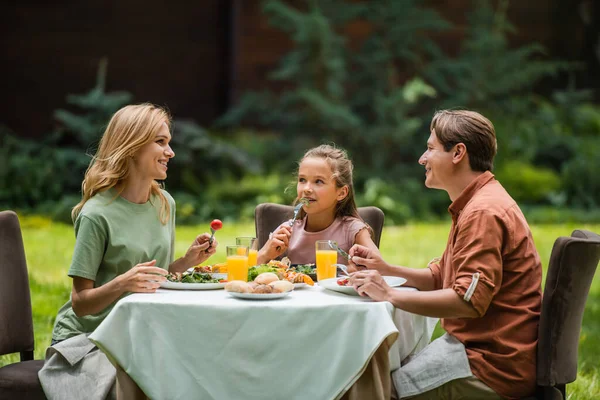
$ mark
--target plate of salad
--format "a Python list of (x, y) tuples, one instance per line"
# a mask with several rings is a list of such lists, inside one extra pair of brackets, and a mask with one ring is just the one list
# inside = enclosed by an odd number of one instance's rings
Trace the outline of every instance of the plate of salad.
[(203, 273), (192, 271), (193, 272), (187, 271), (183, 273), (171, 273), (167, 275), (167, 280), (161, 283), (160, 287), (165, 289), (186, 290), (204, 290), (223, 289), (227, 281), (210, 273)]

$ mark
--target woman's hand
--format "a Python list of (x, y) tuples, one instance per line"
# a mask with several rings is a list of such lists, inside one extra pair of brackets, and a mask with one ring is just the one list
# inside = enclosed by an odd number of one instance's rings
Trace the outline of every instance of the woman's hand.
[(361, 296), (367, 296), (376, 301), (390, 301), (391, 293), (393, 289), (388, 285), (378, 271), (370, 270), (365, 271), (354, 272), (349, 278), (349, 282)]
[(265, 263), (276, 258), (286, 252), (292, 232), (292, 229), (286, 222), (277, 228), (270, 236), (269, 240), (265, 244), (260, 250), (258, 254), (257, 261), (260, 264)]
[(376, 270), (383, 274), (386, 274), (388, 268), (388, 264), (383, 259), (379, 251), (360, 245), (356, 244), (351, 247), (348, 253), (350, 255), (348, 268), (349, 272), (353, 272), (366, 269)]
[(206, 233), (202, 233), (204, 234), (198, 235), (187, 251), (183, 258), (188, 268), (200, 264), (205, 261), (211, 256), (216, 253), (218, 245), (218, 241), (214, 237), (212, 243), (213, 244), (209, 243), (210, 234)]
[(124, 292), (147, 293), (153, 293), (160, 287), (160, 283), (166, 280), (167, 271), (162, 268), (156, 267), (156, 259), (148, 262), (140, 263), (125, 273), (118, 277), (120, 285)]

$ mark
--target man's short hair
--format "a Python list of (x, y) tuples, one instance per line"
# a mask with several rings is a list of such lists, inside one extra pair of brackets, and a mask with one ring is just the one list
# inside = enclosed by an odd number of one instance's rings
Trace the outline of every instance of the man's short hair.
[(458, 143), (462, 143), (466, 146), (469, 159), (470, 166), (473, 171), (480, 171), (482, 172), (493, 169), (493, 162), (497, 149), (497, 144), (494, 126), (490, 120), (477, 112), (465, 110), (440, 110), (435, 113), (430, 125), (430, 130), (434, 130), (438, 140), (443, 146), (445, 151), (448, 151)]

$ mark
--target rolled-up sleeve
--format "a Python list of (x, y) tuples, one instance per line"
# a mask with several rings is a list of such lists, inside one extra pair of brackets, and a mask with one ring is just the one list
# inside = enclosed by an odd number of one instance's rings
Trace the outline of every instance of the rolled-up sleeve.
[(440, 264), (438, 264), (442, 261), (439, 259), (435, 259), (431, 261), (430, 261), (428, 265), (428, 267), (432, 275), (433, 280), (434, 284), (434, 290), (438, 290), (443, 288), (443, 284)]
[(493, 213), (484, 210), (471, 213), (459, 222), (452, 260), (452, 269), (456, 272), (454, 283), (452, 287), (460, 297), (471, 303), (474, 308), (481, 317), (485, 314), (502, 281), (502, 249), (503, 239), (507, 233), (507, 229), (501, 218)]

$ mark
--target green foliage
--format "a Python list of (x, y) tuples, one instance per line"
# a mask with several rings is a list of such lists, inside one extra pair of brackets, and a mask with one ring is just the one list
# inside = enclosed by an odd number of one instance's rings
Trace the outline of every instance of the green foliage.
[(261, 163), (256, 159), (251, 157), (240, 148), (215, 137), (208, 131), (192, 121), (186, 120), (173, 120), (172, 147), (176, 154), (169, 165), (169, 177), (166, 183), (170, 188), (197, 196), (202, 196), (208, 186), (218, 182), (222, 179), (241, 177), (245, 173), (262, 173)]
[(561, 182), (559, 175), (555, 172), (549, 169), (537, 167), (517, 160), (504, 163), (500, 169), (496, 172), (496, 176), (511, 195), (518, 203), (540, 203), (548, 199), (560, 190)]
[(449, 58), (440, 52), (429, 66), (426, 75), (436, 89), (442, 94), (441, 108), (463, 107), (482, 110), (505, 110), (511, 112), (523, 102), (527, 102), (530, 91), (542, 78), (555, 75), (562, 70), (573, 68), (571, 64), (564, 62), (548, 61), (541, 59), (544, 50), (541, 45), (534, 43), (511, 49), (508, 43), (508, 35), (516, 32), (514, 26), (507, 19), (508, 0), (501, 0), (495, 10), (490, 0), (474, 0), (465, 39), (462, 43), (458, 58)]
[(577, 150), (574, 157), (565, 164), (562, 172), (566, 195), (571, 205), (591, 210), (600, 208), (600, 159), (597, 152), (600, 147), (600, 138), (596, 137), (581, 141), (578, 145)]
[(264, 202), (270, 202), (282, 204), (291, 204), (295, 196), (295, 187), (292, 194), (289, 177), (278, 174), (264, 175), (254, 175), (248, 174), (240, 178), (223, 178), (211, 182), (205, 186), (201, 193), (194, 195), (183, 192), (173, 192), (177, 205), (177, 219), (178, 223), (192, 224), (201, 221), (216, 218), (229, 222), (239, 219), (249, 220), (254, 218), (254, 210), (257, 205)]
[(596, 224), (600, 223), (600, 209), (594, 209), (590, 210), (579, 208), (571, 208), (567, 209), (554, 206), (540, 206), (530, 207), (526, 205), (521, 208), (529, 223), (534, 224), (579, 224), (584, 223)]

